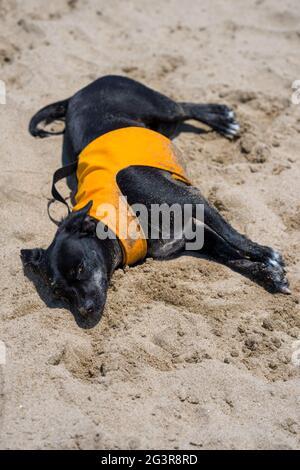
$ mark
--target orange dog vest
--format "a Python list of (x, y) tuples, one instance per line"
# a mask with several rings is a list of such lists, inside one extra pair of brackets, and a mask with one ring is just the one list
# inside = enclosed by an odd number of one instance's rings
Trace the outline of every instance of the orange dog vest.
[[(73, 211), (79, 210), (92, 200), (93, 202), (89, 215), (103, 222), (118, 238), (122, 247), (124, 264), (132, 265), (146, 256), (147, 250), (147, 243), (138, 219), (122, 195), (117, 183), (117, 174), (122, 170), (131, 166), (145, 166), (158, 168), (170, 172), (174, 178), (190, 184), (181, 165), (178, 160), (178, 152), (176, 148), (168, 138), (154, 131), (145, 128), (135, 127), (128, 127), (114, 130), (94, 140), (80, 153), (77, 170), (78, 190), (75, 198), (76, 202)], [(115, 210), (114, 214), (103, 210), (109, 203)], [(135, 237), (131, 236), (134, 231)]]

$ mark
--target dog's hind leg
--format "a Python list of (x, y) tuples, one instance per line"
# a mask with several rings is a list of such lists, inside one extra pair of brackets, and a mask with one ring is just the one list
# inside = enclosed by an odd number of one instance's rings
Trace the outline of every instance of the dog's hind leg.
[(187, 204), (192, 206), (193, 213), (193, 217), (197, 219), (197, 205), (203, 205), (204, 211), (204, 224), (216, 233), (237, 251), (239, 252), (241, 258), (247, 258), (252, 261), (265, 262), (274, 266), (278, 265), (282, 267), (284, 264), (282, 257), (277, 251), (269, 247), (260, 245), (247, 238), (246, 236), (241, 234), (230, 225), (214, 207), (210, 204), (196, 187), (187, 185), (179, 181), (175, 181), (169, 174), (156, 169), (144, 167), (136, 167), (123, 170), (118, 176), (118, 183), (122, 191), (128, 198), (129, 204), (140, 202), (147, 204), (165, 203), (171, 206), (172, 204), (177, 203), (183, 206)]
[(179, 103), (184, 113), (184, 120), (193, 119), (201, 122), (207, 125), (217, 132), (227, 137), (228, 138), (232, 138), (239, 133), (240, 127), (237, 121), (236, 121), (234, 112), (230, 108), (225, 105), (215, 104), (200, 104), (190, 103), (182, 102), (184, 103)]
[(208, 227), (235, 250), (239, 254), (239, 258), (248, 259), (249, 261), (263, 263), (267, 265), (272, 269), (282, 271), (284, 276), (284, 262), (280, 253), (272, 248), (267, 246), (261, 245), (251, 240), (244, 235), (240, 233), (231, 226), (214, 207), (209, 204), (207, 200), (203, 197), (198, 189), (190, 186), (187, 191), (189, 192), (186, 203), (190, 203), (194, 205), (195, 209), (195, 217), (197, 218), (196, 206), (202, 204), (204, 208), (204, 224)]
[[(263, 280), (264, 278), (269, 285), (273, 283), (273, 290), (288, 293), (287, 284), (281, 255), (270, 247), (259, 245), (238, 232), (227, 222), (223, 218), (216, 209), (212, 207), (195, 187), (186, 185), (179, 181), (175, 181), (170, 174), (154, 168), (140, 167), (130, 167), (119, 173), (117, 180), (122, 193), (126, 196), (130, 205), (138, 203), (143, 204), (150, 209), (158, 204), (166, 204), (170, 207), (174, 204), (178, 204), (185, 210), (186, 205), (191, 206), (191, 212), (193, 219), (198, 219), (197, 205), (204, 205), (204, 220), (198, 220), (205, 225), (204, 244), (203, 250), (232, 268), (254, 279)], [(164, 257), (185, 249), (185, 242), (171, 243), (164, 244), (158, 240), (149, 240), (152, 252), (159, 257)]]
[(264, 262), (272, 266), (278, 266), (283, 267), (284, 263), (283, 259), (279, 252), (270, 247), (261, 245), (251, 240), (233, 228), (221, 215), (214, 207), (210, 205), (197, 189), (191, 187), (191, 198), (198, 204), (203, 204), (204, 208), (204, 222), (209, 227), (228, 243), (244, 257), (254, 261)]
[(275, 266), (266, 261), (265, 262), (253, 261), (243, 257), (241, 253), (233, 248), (230, 244), (209, 228), (210, 227), (205, 226), (204, 241), (204, 245), (201, 252), (213, 257), (216, 260), (264, 287), (269, 291), (274, 293), (279, 292), (286, 294), (290, 293), (288, 286), (289, 286), (288, 282), (286, 278), (284, 269), (279, 265)]
[(249, 259), (243, 258), (240, 253), (236, 250), (227, 242), (209, 228), (205, 226), (205, 232), (204, 236), (205, 242), (201, 252), (210, 255), (216, 260), (236, 271), (244, 276), (261, 285), (271, 292), (280, 292), (284, 294), (289, 294), (290, 292), (284, 270), (279, 266), (275, 267), (265, 262), (252, 261)]

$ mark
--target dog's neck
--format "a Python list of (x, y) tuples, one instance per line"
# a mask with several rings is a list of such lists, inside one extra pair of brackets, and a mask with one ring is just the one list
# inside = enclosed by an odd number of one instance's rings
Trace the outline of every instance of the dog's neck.
[(98, 242), (101, 243), (101, 247), (106, 263), (108, 278), (110, 279), (115, 269), (122, 265), (123, 261), (123, 255), (121, 247), (117, 239), (107, 238)]

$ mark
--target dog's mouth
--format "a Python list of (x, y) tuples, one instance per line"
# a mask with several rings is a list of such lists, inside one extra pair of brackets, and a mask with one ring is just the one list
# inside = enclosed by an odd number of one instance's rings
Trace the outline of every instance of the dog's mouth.
[(105, 305), (106, 301), (98, 298), (89, 299), (82, 302), (77, 297), (70, 299), (66, 299), (66, 302), (70, 311), (73, 314), (76, 321), (81, 327), (86, 328), (92, 328), (101, 320)]
[(95, 327), (98, 323), (101, 320), (104, 308), (104, 305), (103, 308), (97, 309), (95, 312), (91, 313), (87, 313), (85, 309), (82, 307), (76, 309), (75, 313), (71, 307), (71, 310), (78, 325), (83, 328), (88, 329)]
[(71, 312), (76, 322), (81, 328), (88, 329), (95, 327), (98, 323), (101, 320), (105, 305), (105, 302), (93, 301), (93, 307), (89, 307), (85, 306), (81, 303), (74, 297), (70, 298), (64, 295), (56, 296), (58, 295), (52, 294), (58, 302), (60, 302), (61, 306)]

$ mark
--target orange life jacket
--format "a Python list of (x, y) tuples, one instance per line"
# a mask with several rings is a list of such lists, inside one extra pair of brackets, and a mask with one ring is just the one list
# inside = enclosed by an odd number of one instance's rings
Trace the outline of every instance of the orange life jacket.
[[(76, 204), (73, 208), (73, 212), (79, 210), (92, 200), (93, 202), (89, 215), (103, 222), (118, 238), (122, 247), (124, 264), (132, 265), (146, 256), (147, 250), (147, 242), (138, 220), (133, 211), (123, 198), (117, 183), (117, 174), (122, 170), (131, 166), (145, 166), (158, 168), (170, 172), (174, 178), (191, 184), (178, 160), (178, 151), (172, 142), (164, 136), (154, 131), (140, 127), (128, 127), (115, 130), (101, 136), (93, 141), (80, 153), (77, 168), (78, 191), (75, 198)], [(110, 203), (115, 209), (116, 219), (107, 212), (99, 211), (99, 207), (103, 207)], [(132, 238), (129, 232), (133, 229), (139, 235)], [(122, 221), (126, 221), (126, 226), (131, 228), (123, 230)]]

